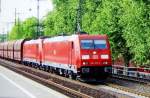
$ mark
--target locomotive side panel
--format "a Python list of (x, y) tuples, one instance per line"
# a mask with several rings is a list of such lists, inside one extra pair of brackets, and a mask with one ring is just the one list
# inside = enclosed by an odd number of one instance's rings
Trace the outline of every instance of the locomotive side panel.
[(38, 43), (36, 41), (35, 43), (31, 41), (26, 41), (23, 46), (23, 61), (29, 63), (35, 63), (33, 64), (39, 63), (38, 60), (38, 55), (39, 51), (38, 47)]
[(73, 65), (72, 58), (73, 53), (72, 52), (72, 42), (70, 41), (64, 41), (58, 42), (60, 41), (56, 42), (58, 41), (54, 42), (48, 42), (44, 43), (43, 48), (44, 53), (43, 57), (44, 59), (43, 64), (49, 66), (51, 66), (55, 68), (59, 68), (67, 70), (71, 70), (75, 71), (75, 66)]

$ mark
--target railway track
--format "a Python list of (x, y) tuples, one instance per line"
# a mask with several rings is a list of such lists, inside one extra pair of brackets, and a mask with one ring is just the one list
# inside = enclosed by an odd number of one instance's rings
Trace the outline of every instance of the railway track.
[(121, 75), (114, 74), (113, 73), (112, 78), (115, 78), (125, 80), (131, 81), (144, 84), (149, 85), (150, 85), (150, 79), (145, 79), (133, 77)]
[[(111, 75), (113, 76), (109, 78), (107, 82), (108, 82), (107, 85), (114, 88), (129, 92), (134, 93), (138, 95), (143, 96), (150, 98), (150, 81), (147, 79), (136, 78), (127, 76), (113, 75)], [(126, 85), (123, 85), (124, 84)]]
[[(0, 64), (16, 72), (32, 79), (47, 86), (56, 90), (69, 96), (73, 98), (115, 98), (117, 97), (115, 93), (109, 93), (105, 92), (99, 88), (99, 85), (91, 85), (87, 84), (72, 80), (53, 74), (50, 74), (46, 72), (39, 70), (36, 69), (31, 67), (25, 66), (23, 66), (19, 64), (13, 63), (5, 60), (1, 60), (0, 58)], [(127, 87), (119, 85), (113, 81), (119, 81), (120, 78), (110, 78), (106, 84), (106, 86), (107, 86), (120, 90), (131, 93), (136, 94), (140, 96), (144, 96), (148, 98), (150, 98), (150, 93), (146, 93), (134, 90), (129, 87)], [(147, 86), (146, 83), (145, 85)], [(133, 97), (128, 97), (131, 98)], [(125, 96), (124, 98), (126, 98)]]
[(27, 66), (23, 66), (20, 64), (18, 64), (4, 60), (0, 59), (0, 64), (5, 67), (18, 73), (23, 75), (40, 83), (64, 94), (72, 98), (116, 98), (118, 97), (112, 94), (110, 94), (101, 90), (99, 90), (89, 85), (72, 80), (53, 74), (50, 74), (46, 72), (32, 68)]
[[(108, 86), (113, 88), (127, 92), (135, 94), (142, 97), (142, 96), (145, 97), (150, 98), (150, 93), (146, 92), (148, 93), (144, 92), (142, 92), (138, 90), (133, 89), (129, 87), (122, 86), (112, 83), (107, 83)], [(140, 89), (141, 89), (141, 88), (140, 87)], [(142, 89), (143, 89), (143, 88), (142, 87)]]
[[(140, 96), (144, 96), (148, 98), (150, 98), (150, 82), (146, 80), (146, 81), (140, 79), (138, 82), (138, 79), (130, 79), (129, 77), (129, 80), (126, 76), (125, 78), (123, 77), (112, 76), (108, 78), (107, 81), (106, 85), (113, 88), (127, 92), (135, 94)], [(98, 88), (97, 86), (96, 88)]]

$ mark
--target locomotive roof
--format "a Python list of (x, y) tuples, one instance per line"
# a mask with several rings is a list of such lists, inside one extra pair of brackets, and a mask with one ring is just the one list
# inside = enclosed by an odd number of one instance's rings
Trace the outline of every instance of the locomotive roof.
[(106, 39), (107, 37), (107, 35), (91, 35), (85, 34), (83, 35), (78, 35), (64, 36), (59, 36), (51, 38), (47, 38), (44, 40), (44, 44), (46, 42), (52, 41), (50, 42), (63, 41), (67, 41), (72, 40), (78, 38), (91, 38), (96, 37), (94, 38), (98, 37), (96, 38), (102, 38)]
[(37, 40), (30, 40), (25, 42), (25, 44), (34, 44), (32, 43), (36, 44), (40, 43), (40, 39), (35, 39)]
[(44, 40), (44, 44), (46, 42), (52, 41), (50, 42), (61, 41), (67, 41), (71, 39), (74, 39), (78, 37), (77, 35), (72, 35), (70, 36), (59, 36), (51, 38), (47, 38)]
[[(105, 35), (90, 35), (86, 34), (82, 35), (78, 35), (74, 34), (76, 35), (66, 36), (58, 36), (49, 38), (45, 38), (43, 42), (45, 43), (48, 42), (54, 42), (59, 41), (57, 42), (62, 41), (70, 41), (80, 38), (94, 38), (92, 37), (97, 38), (107, 38), (107, 36)], [(40, 43), (40, 40), (42, 39), (38, 39), (34, 40), (30, 40), (25, 42), (25, 44), (34, 44), (32, 43), (36, 44)]]

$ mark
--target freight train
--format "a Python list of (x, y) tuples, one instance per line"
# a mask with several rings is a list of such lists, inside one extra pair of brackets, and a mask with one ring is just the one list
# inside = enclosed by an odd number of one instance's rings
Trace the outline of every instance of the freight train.
[(128, 65), (126, 67), (125, 65), (124, 58), (122, 57), (117, 58), (113, 63), (112, 66), (112, 74), (115, 75), (119, 76), (120, 78), (120, 76), (123, 77), (128, 77), (133, 79), (133, 78), (137, 80), (139, 79), (140, 80), (149, 80), (150, 82), (150, 67), (147, 66), (149, 65), (145, 66), (138, 66), (134, 63), (130, 61)]
[(84, 80), (92, 80), (105, 79), (110, 75), (112, 67), (111, 53), (109, 41), (107, 35), (90, 35), (86, 33), (83, 34), (79, 32), (80, 33), (68, 36), (61, 36), (45, 38), (34, 39), (28, 40), (30, 39), (23, 39), (15, 41), (11, 41), (0, 43), (0, 57), (6, 59), (14, 61), (30, 66), (41, 69), (45, 71), (51, 72), (54, 73), (75, 79), (76, 78), (78, 78)]
[(141, 79), (150, 81), (150, 68), (138, 67), (130, 67), (118, 65), (113, 65), (112, 68), (112, 74), (115, 75), (123, 76), (130, 77), (138, 79)]

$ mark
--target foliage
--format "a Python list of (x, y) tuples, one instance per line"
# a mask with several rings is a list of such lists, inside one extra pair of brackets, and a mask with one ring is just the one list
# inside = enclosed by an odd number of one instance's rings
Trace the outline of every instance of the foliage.
[(22, 22), (21, 21), (17, 21), (15, 25), (13, 26), (11, 31), (9, 33), (8, 39), (11, 40), (21, 39), (23, 35), (23, 31), (21, 25), (22, 27)]
[(7, 40), (7, 34), (0, 34), (0, 42), (5, 42), (3, 41)]
[(27, 19), (23, 22), (22, 27), (23, 31), (24, 35), (23, 33), (23, 38), (36, 38), (37, 34), (37, 19), (34, 17), (32, 17)]
[(56, 2), (54, 2), (56, 6), (56, 7), (53, 12), (49, 12), (45, 20), (44, 21), (44, 34), (47, 35), (52, 36), (57, 35), (63, 32), (70, 33), (70, 32), (74, 32), (76, 21), (76, 16), (77, 4), (77, 0), (53, 0)]
[(148, 49), (146, 39), (145, 40), (147, 32), (145, 30), (146, 28), (150, 28), (149, 27), (145, 25), (147, 24), (144, 16), (145, 12), (144, 14), (146, 7), (145, 9), (145, 5), (144, 2), (143, 2), (139, 0), (140, 1), (128, 0), (122, 0), (122, 2), (120, 2), (121, 7), (123, 11), (122, 16), (121, 14), (119, 22), (120, 24), (123, 28), (123, 36), (125, 39), (127, 43), (127, 48), (128, 46), (130, 50), (130, 53), (134, 54), (133, 55), (133, 60), (136, 61), (137, 64), (141, 64), (140, 65), (145, 63), (146, 61), (147, 63), (148, 57), (147, 59)]
[[(139, 65), (149, 64), (150, 65), (150, 31), (150, 1), (148, 0), (53, 0), (54, 6), (54, 10), (48, 13), (42, 23), (44, 32), (44, 35), (53, 36), (60, 34), (62, 32), (66, 32), (69, 34), (73, 33), (76, 31), (77, 19), (77, 12), (79, 5), (79, 1), (83, 1), (82, 2), (80, 14), (81, 21), (80, 19), (81, 27), (82, 31), (85, 31), (91, 34), (107, 34), (109, 37), (111, 45), (113, 57), (114, 59), (121, 55), (123, 56), (126, 63), (128, 66), (129, 61), (131, 60), (138, 64)], [(22, 37), (24, 38), (28, 37), (33, 38), (35, 38), (36, 19), (34, 18), (30, 18), (22, 22), (18, 23), (21, 25), (20, 32), (16, 33), (18, 30), (18, 26), (14, 26), (10, 34), (11, 34), (10, 39), (18, 39)]]
[(13, 26), (13, 27), (10, 33), (9, 34), (9, 40), (13, 40), (27, 38), (36, 38), (37, 34), (36, 32), (37, 30), (37, 19), (34, 17), (30, 17), (32, 18), (27, 18), (25, 21), (21, 22), (22, 21), (17, 22), (17, 24)]

